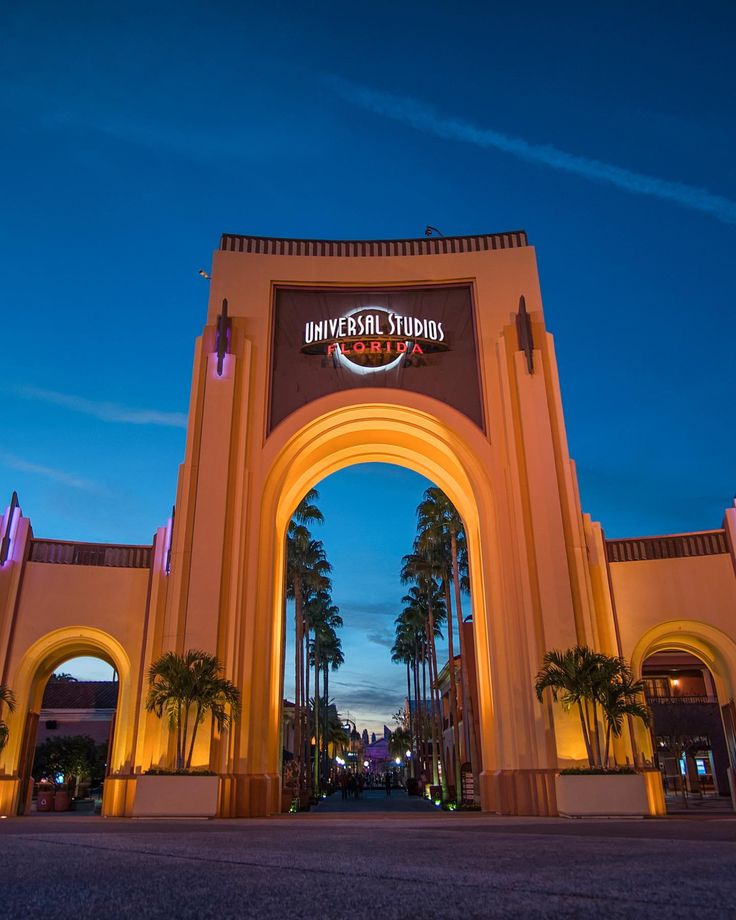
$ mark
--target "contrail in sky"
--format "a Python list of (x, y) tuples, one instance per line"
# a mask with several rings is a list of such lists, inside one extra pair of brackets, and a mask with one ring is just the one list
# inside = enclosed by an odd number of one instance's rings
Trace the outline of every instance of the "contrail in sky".
[(525, 161), (537, 163), (590, 179), (599, 180), (631, 192), (671, 201), (681, 206), (708, 214), (726, 223), (736, 224), (736, 201), (710, 192), (706, 189), (635, 172), (601, 161), (569, 153), (550, 145), (537, 144), (440, 113), (432, 106), (415, 99), (373, 90), (339, 77), (329, 77), (329, 82), (344, 99), (371, 111), (438, 137), (469, 143), (482, 148), (500, 150)]
[(66, 472), (57, 468), (53, 468), (29, 461), (15, 455), (0, 451), (0, 465), (19, 471), (41, 476), (68, 486), (88, 492), (100, 494), (106, 494), (106, 488), (90, 480)]
[(15, 391), (24, 397), (55, 405), (109, 422), (116, 422), (140, 425), (150, 425), (180, 428), (186, 428), (187, 418), (184, 413), (126, 407), (112, 402), (91, 400), (86, 398), (30, 386), (18, 386)]

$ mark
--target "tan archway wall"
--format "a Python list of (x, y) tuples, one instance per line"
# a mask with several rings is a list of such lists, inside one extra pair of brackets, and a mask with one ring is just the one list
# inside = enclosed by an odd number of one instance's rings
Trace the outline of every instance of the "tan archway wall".
[[(645, 633), (635, 647), (631, 657), (631, 665), (634, 675), (638, 680), (642, 677), (644, 662), (654, 653), (662, 651), (678, 651), (690, 653), (703, 662), (709, 669), (714, 679), (718, 700), (721, 706), (734, 698), (736, 687), (736, 643), (726, 634), (717, 628), (701, 622), (683, 619), (668, 621), (657, 625)], [(652, 757), (651, 738), (648, 731), (638, 719), (634, 721), (637, 744), (647, 757)]]
[(7, 764), (17, 763), (27, 712), (39, 711), (47, 681), (52, 673), (64, 662), (74, 657), (87, 656), (101, 658), (117, 670), (119, 682), (119, 694), (116, 713), (116, 726), (113, 737), (113, 747), (109, 755), (110, 773), (129, 771), (132, 751), (135, 720), (133, 693), (130, 676), (131, 667), (128, 655), (118, 641), (102, 630), (92, 627), (67, 627), (47, 633), (28, 648), (18, 668), (14, 682), (17, 704), (13, 719), (10, 741), (3, 754)]
[[(356, 405), (354, 393), (332, 395), (292, 415), (269, 440), (264, 450), (270, 454), (261, 508), (258, 561), (258, 572), (271, 574), (260, 578), (256, 602), (262, 638), (253, 637), (255, 645), (270, 652), (252, 660), (252, 672), (243, 674), (249, 706), (247, 730), (241, 735), (242, 748), (238, 753), (248, 764), (247, 772), (265, 774), (278, 780), (281, 756), (279, 735), (285, 571), (285, 533), (291, 514), (306, 492), (330, 474), (357, 463), (380, 462), (406, 467), (428, 478), (446, 493), (464, 519), (467, 534), (471, 582), (471, 601), (476, 633), (476, 662), (484, 763), (491, 769), (497, 761), (491, 664), (494, 642), (490, 627), (491, 608), (502, 609), (500, 578), (492, 576), (502, 570), (495, 562), (497, 544), (494, 505), (490, 482), (490, 446), (482, 432), (457, 412), (426, 397), (373, 390), (362, 392), (373, 399)], [(268, 699), (258, 699), (260, 687), (268, 688)]]

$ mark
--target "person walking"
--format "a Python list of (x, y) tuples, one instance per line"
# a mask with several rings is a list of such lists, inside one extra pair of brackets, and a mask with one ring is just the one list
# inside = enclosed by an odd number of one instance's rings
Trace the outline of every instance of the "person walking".
[(386, 796), (389, 797), (391, 796), (391, 789), (392, 781), (391, 772), (387, 770), (385, 774), (385, 782)]
[(342, 800), (347, 800), (348, 796), (348, 788), (349, 778), (347, 772), (343, 772), (340, 778), (341, 792), (341, 796)]

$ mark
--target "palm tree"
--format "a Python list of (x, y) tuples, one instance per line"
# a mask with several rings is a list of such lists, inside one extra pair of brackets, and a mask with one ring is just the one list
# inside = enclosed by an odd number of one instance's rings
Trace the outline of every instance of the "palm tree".
[(306, 739), (305, 708), (309, 699), (309, 678), (306, 657), (304, 605), (316, 592), (329, 590), (330, 586), (328, 575), (331, 570), (321, 541), (314, 540), (306, 526), (307, 522), (322, 522), (324, 518), (314, 502), (319, 495), (313, 488), (305, 496), (299, 504), (288, 526), (287, 539), (286, 596), (295, 602), (295, 689), (294, 756), (303, 763), (307, 762), (305, 746)]
[[(10, 713), (15, 712), (16, 700), (13, 691), (5, 685), (0, 684), (0, 705), (5, 705)], [(9, 734), (9, 729), (5, 720), (0, 720), (0, 752), (6, 746)]]
[(580, 719), (581, 729), (590, 766), (594, 768), (596, 761), (591, 740), (593, 732), (587, 703), (592, 700), (594, 673), (603, 658), (586, 646), (577, 646), (564, 651), (552, 650), (545, 654), (541, 668), (535, 680), (535, 689), (537, 697), (541, 702), (545, 689), (550, 689), (554, 702), (560, 701), (565, 709), (576, 707)]
[[(590, 768), (607, 769), (611, 735), (620, 736), (625, 714), (641, 718), (648, 724), (649, 713), (637, 697), (643, 692), (643, 682), (633, 680), (630, 669), (624, 659), (595, 652), (587, 646), (580, 645), (563, 651), (553, 650), (546, 653), (535, 683), (536, 695), (541, 702), (545, 689), (550, 689), (554, 700), (559, 700), (566, 709), (577, 709)], [(600, 746), (599, 708), (606, 723), (606, 740), (605, 755)]]
[(216, 656), (199, 650), (190, 650), (182, 654), (171, 652), (164, 653), (150, 668), (148, 674), (149, 687), (145, 708), (160, 718), (165, 715), (171, 728), (176, 728), (176, 770), (190, 770), (199, 725), (210, 715), (219, 731), (224, 730), (240, 710), (240, 693), (233, 683), (222, 676), (223, 668)]
[[(429, 487), (425, 492), (422, 501), (417, 509), (418, 531), (427, 540), (433, 543), (442, 565), (448, 612), (448, 637), (449, 657), (452, 662), (452, 605), (449, 594), (450, 583), (453, 589), (456, 619), (459, 639), (461, 664), (467, 668), (469, 652), (466, 646), (462, 605), (462, 591), (469, 592), (469, 582), (467, 560), (467, 548), (464, 524), (458, 511), (442, 490), (436, 487)], [(464, 758), (470, 761), (476, 788), (478, 788), (478, 767), (477, 742), (471, 695), (462, 667), (457, 676), (463, 714), (463, 746)], [(453, 667), (451, 671), (451, 701), (455, 707), (455, 717), (457, 717), (458, 691)]]
[[(335, 630), (344, 624), (339, 614), (339, 608), (333, 604), (328, 590), (320, 590), (309, 599), (304, 608), (307, 636), (310, 630), (314, 632), (314, 638), (309, 646), (311, 662), (314, 666), (314, 729), (315, 741), (313, 786), (316, 795), (320, 790), (320, 672), (327, 673), (329, 663), (326, 657), (326, 649), (333, 649), (333, 662), (338, 651), (342, 661), (342, 655)], [(325, 676), (325, 686), (324, 705), (325, 711), (327, 706), (327, 680)]]
[(399, 727), (391, 733), (389, 740), (389, 752), (395, 758), (399, 757), (403, 760), (405, 758), (407, 751), (411, 751), (411, 733), (407, 730)]
[[(443, 754), (441, 722), (441, 711), (437, 685), (437, 660), (435, 638), (439, 634), (439, 627), (446, 618), (445, 600), (435, 578), (436, 562), (417, 539), (413, 553), (403, 557), (400, 577), (403, 583), (414, 582), (413, 586), (402, 600), (407, 606), (404, 613), (418, 625), (423, 625), (426, 639), (426, 654), (422, 656), (423, 676), (426, 672), (426, 664), (429, 663), (431, 712), (430, 719), (432, 739), (432, 764), (434, 784), (438, 784), (438, 757)], [(447, 782), (447, 769), (443, 759), (442, 781)], [(423, 699), (426, 700), (426, 684), (423, 689)]]
[(608, 667), (608, 679), (600, 682), (598, 689), (600, 702), (606, 724), (605, 754), (603, 760), (604, 768), (609, 764), (611, 736), (620, 737), (622, 733), (624, 717), (628, 716), (641, 719), (647, 727), (650, 722), (650, 712), (643, 700), (644, 684), (643, 680), (635, 680), (630, 668), (622, 658), (611, 658)]
[[(407, 688), (407, 701), (409, 712), (409, 725), (408, 729), (409, 741), (409, 748), (415, 755), (415, 715), (412, 705), (411, 677), (415, 663), (414, 656), (414, 643), (407, 624), (399, 617), (396, 621), (396, 638), (391, 650), (391, 658), (394, 663), (401, 663), (406, 666)], [(416, 757), (413, 755), (411, 765), (412, 775), (416, 777)]]

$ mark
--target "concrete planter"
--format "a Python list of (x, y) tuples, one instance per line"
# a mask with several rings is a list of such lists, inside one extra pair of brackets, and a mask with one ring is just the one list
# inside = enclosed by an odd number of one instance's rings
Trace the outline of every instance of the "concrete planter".
[(177, 817), (214, 818), (217, 812), (219, 793), (219, 776), (174, 775), (168, 776), (150, 775), (142, 775), (137, 777), (132, 813), (132, 817)]
[(646, 779), (642, 774), (596, 775), (556, 775), (555, 780), (557, 806), (559, 815), (569, 817), (596, 816), (646, 816), (652, 813), (648, 801)]

